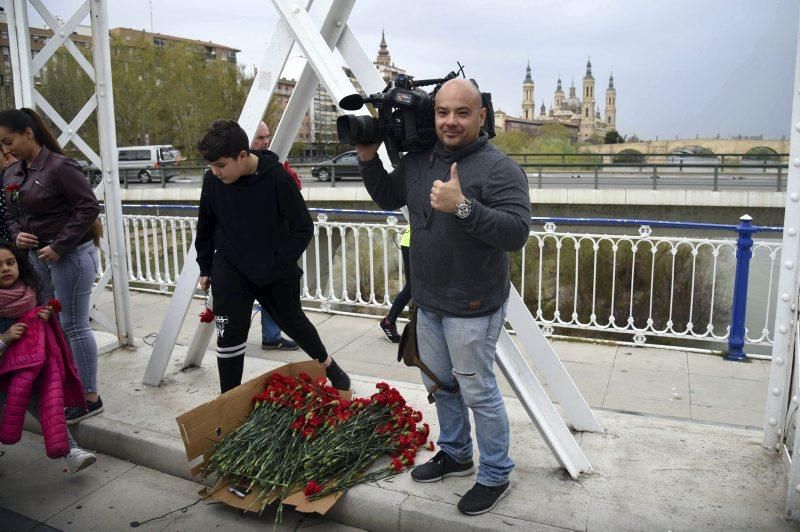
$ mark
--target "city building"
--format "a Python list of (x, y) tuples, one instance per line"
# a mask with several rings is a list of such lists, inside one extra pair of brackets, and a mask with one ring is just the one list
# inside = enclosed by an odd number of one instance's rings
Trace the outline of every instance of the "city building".
[(575, 84), (572, 82), (566, 99), (560, 76), (558, 80), (553, 103), (548, 111), (543, 100), (537, 116), (535, 105), (535, 83), (532, 76), (529, 62), (526, 71), (526, 75), (522, 85), (522, 96), (521, 115), (516, 117), (498, 109), (495, 113), (495, 128), (500, 131), (520, 131), (532, 134), (538, 134), (542, 126), (550, 124), (559, 124), (570, 129), (577, 140), (586, 141), (594, 137), (601, 137), (611, 130), (616, 129), (616, 92), (612, 73), (609, 77), (609, 82), (605, 96), (605, 117), (601, 116), (600, 108), (595, 96), (595, 81), (592, 71), (591, 60), (586, 63), (586, 70), (583, 80), (583, 89), (581, 97), (577, 96)]
[(208, 41), (197, 40), (157, 33), (153, 33), (145, 31), (119, 27), (110, 30), (110, 35), (118, 43), (131, 43), (132, 45), (137, 41), (152, 42), (153, 45), (161, 47), (172, 46), (180, 44), (185, 45), (204, 55), (205, 59), (209, 61), (215, 61), (228, 64), (236, 65), (237, 61), (236, 54), (241, 50)]
[[(126, 28), (115, 28), (109, 31), (114, 43), (129, 43), (134, 46), (141, 42), (151, 42), (156, 46), (168, 46), (180, 43), (195, 49), (209, 61), (213, 60), (227, 64), (236, 65), (237, 61), (236, 54), (241, 50), (207, 41), (202, 41)], [(0, 53), (2, 60), (0, 67), (0, 109), (6, 109), (14, 107), (9, 35), (7, 17), (4, 8), (0, 7)], [(29, 27), (30, 44), (32, 56), (36, 56), (53, 35), (53, 31), (47, 27), (43, 28)], [(92, 45), (91, 27), (79, 25), (69, 37), (79, 49), (92, 50)], [(47, 75), (48, 66), (46, 63), (33, 81), (40, 84)], [(54, 57), (50, 61), (58, 60)]]

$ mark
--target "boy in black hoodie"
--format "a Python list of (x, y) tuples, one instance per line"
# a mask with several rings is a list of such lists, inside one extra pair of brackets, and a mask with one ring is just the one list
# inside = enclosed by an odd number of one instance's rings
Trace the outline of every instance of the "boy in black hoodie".
[(348, 391), (351, 380), (328, 354), (316, 330), (301, 309), (299, 279), (303, 272), (296, 264), (313, 236), (313, 223), (299, 191), (272, 151), (250, 152), (246, 132), (233, 120), (216, 120), (198, 143), (199, 152), (211, 165), (203, 180), (195, 243), (201, 274), (199, 285), (204, 291), (214, 284), (214, 309), (217, 332), (217, 358), (221, 392), (225, 392), (241, 384), (245, 350), (254, 299), (269, 312), (278, 326), (297, 342), (302, 349), (326, 368), (326, 373), (335, 388)]

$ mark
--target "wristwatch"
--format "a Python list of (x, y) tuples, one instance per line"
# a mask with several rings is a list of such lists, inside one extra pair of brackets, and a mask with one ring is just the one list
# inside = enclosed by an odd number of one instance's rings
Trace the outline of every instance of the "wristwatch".
[(463, 219), (467, 218), (470, 214), (472, 209), (472, 199), (465, 197), (464, 198), (463, 202), (457, 205), (455, 210), (453, 214), (459, 219)]

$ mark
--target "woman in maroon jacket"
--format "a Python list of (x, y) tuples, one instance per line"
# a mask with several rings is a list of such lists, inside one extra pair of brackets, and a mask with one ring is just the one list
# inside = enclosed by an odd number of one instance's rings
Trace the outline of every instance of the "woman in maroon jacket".
[(97, 390), (97, 347), (89, 322), (90, 297), (98, 266), (97, 250), (94, 240), (94, 225), (99, 213), (99, 204), (88, 182), (77, 163), (64, 155), (56, 140), (34, 111), (24, 108), (0, 112), (0, 143), (4, 153), (13, 155), (19, 161), (6, 169), (3, 178), (6, 207), (6, 223), (12, 239), (20, 249), (29, 249), (30, 259), (44, 287), (44, 299), (49, 300), (55, 295), (63, 304), (60, 321), (72, 349), (84, 388), (88, 408), (70, 408), (67, 413), (68, 422), (73, 423), (102, 411), (103, 405)]

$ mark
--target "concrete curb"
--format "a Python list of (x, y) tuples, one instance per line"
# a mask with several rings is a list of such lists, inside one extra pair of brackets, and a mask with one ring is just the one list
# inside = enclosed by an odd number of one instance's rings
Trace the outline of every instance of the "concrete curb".
[[(190, 467), (187, 463), (185, 450), (181, 441), (150, 430), (101, 417), (92, 417), (70, 427), (72, 433), (84, 449), (96, 451), (145, 467), (180, 478), (196, 482), (201, 481), (189, 474)], [(29, 416), (26, 418), (25, 429), (41, 435), (41, 429), (38, 423)]]

